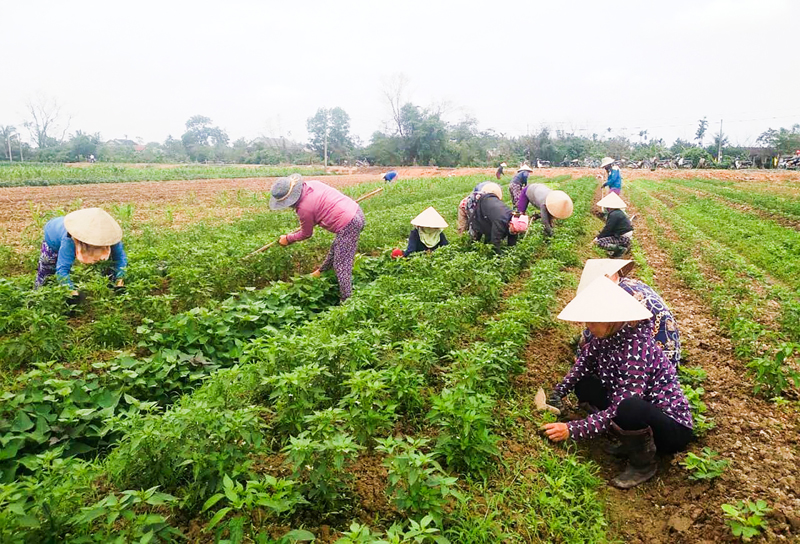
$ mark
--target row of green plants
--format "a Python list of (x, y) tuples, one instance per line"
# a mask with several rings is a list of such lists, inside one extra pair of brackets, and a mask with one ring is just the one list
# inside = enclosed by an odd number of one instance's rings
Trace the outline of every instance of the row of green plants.
[[(707, 224), (701, 229), (678, 212), (682, 205), (671, 209), (646, 192), (647, 187), (631, 187), (630, 193), (633, 203), (641, 210), (647, 210), (646, 220), (658, 243), (670, 255), (681, 279), (709, 301), (712, 311), (719, 319), (723, 330), (730, 335), (737, 356), (744, 360), (755, 380), (755, 392), (769, 398), (795, 393), (800, 385), (800, 379), (790, 362), (798, 350), (796, 340), (800, 334), (798, 312), (800, 306), (788, 288), (770, 282), (761, 270), (750, 263), (741, 255), (709, 236)], [(769, 312), (770, 300), (780, 304), (781, 312), (775, 323), (770, 323)], [(706, 223), (712, 223), (714, 218), (708, 218)]]
[[(314, 505), (336, 501), (341, 491), (327, 473), (340, 471), (356, 451), (377, 447), (377, 435), (396, 419), (391, 413), (419, 414), (419, 380), (430, 381), (429, 387), (440, 387), (436, 370), (445, 355), (453, 350), (458, 333), (498, 298), (503, 278), (497, 278), (498, 262), (478, 250), (453, 247), (433, 255), (437, 262), (386, 262), (386, 268), (397, 267), (399, 276), (385, 275), (357, 294), (347, 305), (329, 311), (290, 334), (282, 329), (249, 345), (241, 359), (248, 364), (216, 373), (201, 389), (164, 413), (147, 417), (119, 418), (126, 435), (102, 467), (118, 490), (140, 479), (160, 484), (159, 492), (181, 496), (181, 511), (211, 510), (221, 498), (209, 505), (215, 491), (224, 493), (233, 504), (271, 503), (278, 482), (263, 482), (257, 477), (242, 484), (254, 451), (267, 446), (271, 452), (284, 447), (287, 458), (295, 460), (293, 477), (309, 497), (315, 492)], [(499, 269), (505, 274), (520, 269), (526, 244), (520, 244)], [(216, 520), (228, 531), (243, 529), (241, 516), (223, 520), (230, 510)], [(384, 446), (413, 457), (426, 445), (418, 443), (415, 452), (387, 442)], [(470, 458), (451, 440), (453, 464)], [(306, 436), (287, 434), (298, 426), (297, 415), (302, 414)], [(106, 496), (91, 508), (104, 513), (110, 506)], [(265, 409), (269, 433), (259, 433), (264, 422), (257, 414)], [(431, 422), (448, 422), (448, 415), (431, 416)], [(125, 526), (142, 531), (146, 528), (132, 522)], [(441, 415), (447, 413), (448, 403), (439, 403)], [(402, 459), (395, 459), (399, 472), (405, 471)], [(379, 361), (395, 363), (389, 367), (375, 367)], [(440, 286), (430, 281), (435, 270), (435, 279), (448, 285)], [(331, 433), (333, 421), (344, 427)], [(434, 466), (434, 476), (446, 479)], [(319, 402), (323, 408), (308, 413)], [(463, 293), (456, 301), (452, 293)], [(292, 486), (280, 484), (281, 491)]]
[(673, 191), (669, 197), (679, 199), (680, 205), (671, 210), (678, 215), (702, 230), (709, 236), (735, 251), (753, 264), (797, 293), (800, 293), (800, 232), (747, 212), (740, 211), (713, 199), (700, 197), (696, 195)]
[(320, 167), (300, 166), (226, 166), (195, 164), (165, 167), (158, 165), (141, 166), (101, 163), (79, 167), (56, 163), (10, 163), (2, 162), (0, 166), (0, 187), (63, 185), (149, 181), (210, 179), (273, 177), (285, 176), (296, 171), (304, 175), (324, 175), (324, 169)]
[[(80, 320), (67, 319), (66, 289), (53, 284), (35, 292), (32, 287), (38, 252), (32, 248), (27, 255), (25, 267), (30, 273), (0, 279), (0, 356), (6, 369), (56, 359), (64, 363), (88, 359), (96, 350), (129, 348), (141, 340), (136, 330), (145, 318), (158, 322), (174, 313), (223, 300), (231, 293), (251, 286), (262, 287), (277, 279), (287, 279), (299, 271), (310, 271), (322, 259), (333, 237), (320, 229), (312, 239), (288, 248), (275, 248), (244, 261), (246, 253), (298, 226), (292, 212), (272, 213), (259, 210), (231, 224), (211, 225), (200, 223), (181, 231), (122, 222), (126, 231), (134, 229), (140, 233), (125, 238), (130, 261), (125, 294), (120, 295), (109, 289), (101, 271), (75, 267), (73, 277), (88, 295), (88, 302), (79, 310)], [(409, 220), (428, 204), (434, 204), (454, 225), (458, 200), (481, 179), (474, 177), (444, 180), (421, 180), (418, 185), (408, 181), (387, 187), (381, 195), (363, 203), (367, 218), (367, 226), (360, 240), (360, 251), (373, 254), (392, 241), (404, 239), (410, 229)], [(37, 218), (37, 232), (57, 211)], [(348, 189), (351, 194), (359, 194), (373, 187)], [(38, 247), (41, 241), (37, 238), (30, 247)], [(128, 210), (123, 214), (130, 218), (133, 212)]]
[(670, 179), (668, 183), (707, 192), (732, 202), (745, 204), (770, 213), (784, 215), (790, 218), (800, 218), (800, 203), (798, 199), (767, 191), (753, 190), (743, 190), (734, 186), (732, 182), (725, 182), (717, 180), (691, 179)]

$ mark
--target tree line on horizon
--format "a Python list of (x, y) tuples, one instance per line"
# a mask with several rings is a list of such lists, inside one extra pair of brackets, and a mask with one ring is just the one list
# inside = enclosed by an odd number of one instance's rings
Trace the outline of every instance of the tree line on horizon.
[(772, 157), (791, 154), (800, 148), (800, 123), (789, 128), (769, 129), (757, 138), (757, 147), (732, 146), (725, 135), (718, 133), (707, 139), (708, 123), (706, 119), (699, 120), (695, 140), (676, 139), (669, 147), (663, 139), (650, 137), (647, 130), (640, 131), (638, 141), (610, 133), (585, 136), (544, 127), (534, 134), (512, 137), (490, 130), (480, 130), (476, 119), (467, 117), (456, 123), (446, 122), (442, 107), (422, 107), (387, 96), (392, 107), (392, 119), (384, 128), (373, 133), (368, 144), (350, 134), (350, 117), (341, 107), (321, 108), (307, 120), (308, 142), (301, 143), (282, 138), (259, 137), (249, 140), (242, 138), (232, 141), (225, 130), (215, 125), (209, 117), (197, 115), (186, 121), (184, 133), (178, 138), (169, 137), (163, 142), (149, 142), (121, 139), (103, 141), (100, 134), (77, 130), (68, 137), (56, 103), (29, 104), (30, 119), (23, 124), (30, 136), (24, 141), (15, 126), (0, 124), (0, 161), (81, 162), (93, 155), (98, 161), (160, 163), (213, 162), (274, 165), (323, 163), (338, 165), (370, 164), (375, 165), (465, 167), (495, 166), (503, 161), (513, 165), (523, 162), (548, 161), (554, 165), (600, 158), (606, 156), (633, 161), (683, 157), (696, 165), (703, 159), (709, 165), (726, 168), (736, 159), (756, 159), (757, 166), (770, 167)]

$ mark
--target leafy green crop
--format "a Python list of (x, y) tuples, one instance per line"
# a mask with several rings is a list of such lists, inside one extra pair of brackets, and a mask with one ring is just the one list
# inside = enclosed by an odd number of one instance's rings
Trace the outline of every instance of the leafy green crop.
[(748, 542), (754, 537), (759, 535), (763, 530), (767, 528), (768, 524), (764, 517), (771, 510), (763, 500), (757, 500), (755, 503), (748, 500), (730, 504), (723, 504), (721, 507), (727, 522), (731, 529), (733, 536), (738, 537), (743, 541)]
[(707, 447), (703, 447), (701, 456), (694, 453), (689, 452), (680, 464), (690, 472), (689, 478), (693, 480), (710, 480), (719, 477), (730, 464), (730, 461), (723, 459), (717, 459), (718, 453)]

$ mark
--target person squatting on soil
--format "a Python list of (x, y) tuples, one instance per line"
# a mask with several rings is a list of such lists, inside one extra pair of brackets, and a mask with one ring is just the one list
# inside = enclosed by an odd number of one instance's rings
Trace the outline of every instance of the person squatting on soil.
[[(611, 259), (590, 259), (586, 262), (577, 291), (579, 293), (600, 276), (607, 277), (632, 296), (654, 315), (650, 318), (651, 334), (655, 342), (676, 370), (680, 364), (681, 348), (679, 328), (676, 320), (664, 300), (648, 285), (637, 279), (626, 277), (636, 264), (631, 260)], [(589, 329), (585, 329), (579, 342), (578, 356), (581, 349), (594, 338)]]
[(429, 207), (411, 220), (412, 229), (409, 235), (409, 239), (406, 251), (398, 249), (392, 251), (392, 258), (407, 257), (417, 252), (432, 251), (449, 243), (443, 231), (448, 225), (442, 216), (433, 207)]
[(276, 210), (291, 208), (297, 213), (300, 223), (300, 229), (290, 234), (282, 235), (279, 239), (279, 245), (284, 246), (312, 237), (314, 226), (318, 225), (337, 235), (322, 265), (311, 274), (316, 277), (323, 271), (333, 268), (338, 279), (341, 302), (350, 297), (352, 289), (352, 270), (358, 241), (365, 224), (365, 216), (358, 203), (335, 189), (319, 181), (311, 180), (304, 181), (301, 175), (293, 173), (290, 177), (277, 179), (271, 190), (270, 208)]
[(606, 170), (607, 174), (607, 180), (600, 188), (608, 187), (610, 192), (616, 193), (617, 195), (621, 195), (622, 184), (622, 180), (620, 168), (614, 164), (614, 159), (610, 157), (606, 157), (602, 159), (600, 166)]
[(495, 194), (498, 198), (502, 200), (502, 189), (498, 184), (488, 181), (477, 184), (472, 192), (468, 195), (460, 202), (458, 212), (458, 220), (457, 231), (459, 235), (469, 231), (472, 238), (476, 236), (472, 230), (472, 219), (478, 201), (484, 193), (490, 193)]
[(544, 229), (546, 236), (552, 236), (553, 218), (560, 219), (565, 219), (571, 216), (573, 211), (573, 203), (570, 197), (565, 192), (558, 190), (553, 190), (543, 184), (531, 184), (521, 193), (517, 201), (517, 210), (522, 214), (526, 213), (529, 203), (531, 203), (539, 209), (539, 213)]
[(597, 202), (597, 206), (607, 209), (606, 220), (605, 226), (592, 242), (606, 251), (613, 257), (619, 257), (629, 251), (633, 235), (633, 228), (630, 220), (623, 210), (627, 206), (621, 198), (613, 193), (609, 193), (608, 195)]
[(693, 423), (689, 404), (678, 382), (676, 370), (657, 346), (651, 334), (649, 318), (653, 316), (645, 307), (605, 276), (600, 276), (574, 298), (559, 315), (559, 319), (572, 322), (584, 322), (595, 337), (582, 350), (569, 373), (555, 389), (548, 400), (550, 405), (560, 408), (564, 397), (574, 390), (579, 402), (591, 405), (590, 413), (584, 419), (547, 424), (542, 427), (550, 441), (593, 439), (607, 433), (615, 434), (621, 444), (612, 452), (627, 459), (627, 467), (611, 481), (614, 486), (625, 489), (641, 484), (654, 476), (657, 470), (656, 452), (673, 453), (683, 450), (693, 437)]
[(499, 165), (499, 166), (496, 172), (496, 177), (499, 181), (502, 178), (503, 174), (503, 169), (507, 167), (507, 164), (504, 162)]
[(472, 219), (470, 231), (475, 233), (474, 240), (479, 241), (485, 236), (487, 242), (493, 243), (496, 254), (500, 252), (503, 240), (506, 239), (509, 246), (515, 245), (517, 241), (517, 235), (526, 231), (528, 227), (528, 217), (524, 215), (514, 215), (509, 207), (494, 193), (484, 193), (478, 201)]
[(530, 173), (533, 171), (531, 167), (527, 165), (523, 165), (517, 172), (510, 182), (509, 189), (511, 197), (512, 206), (516, 206), (518, 200), (523, 188), (527, 185), (527, 181)]
[(122, 229), (110, 214), (99, 208), (88, 208), (69, 213), (65, 216), (54, 218), (47, 222), (44, 228), (44, 235), (35, 283), (35, 288), (41, 287), (49, 276), (55, 275), (59, 282), (73, 288), (69, 302), (73, 305), (83, 301), (83, 295), (76, 290), (70, 276), (71, 270), (75, 260), (85, 264), (93, 264), (100, 261), (111, 259), (113, 266), (108, 275), (113, 282), (116, 292), (124, 289), (124, 277), (128, 261), (122, 242)]

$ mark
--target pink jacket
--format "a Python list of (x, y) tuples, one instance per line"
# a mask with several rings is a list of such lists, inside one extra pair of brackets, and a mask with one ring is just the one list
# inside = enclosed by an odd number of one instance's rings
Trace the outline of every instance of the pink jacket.
[(319, 225), (331, 232), (337, 233), (341, 230), (353, 219), (359, 208), (358, 203), (335, 189), (319, 181), (311, 180), (304, 182), (301, 196), (296, 205), (295, 209), (300, 221), (300, 229), (288, 235), (289, 244), (312, 237), (314, 226)]

